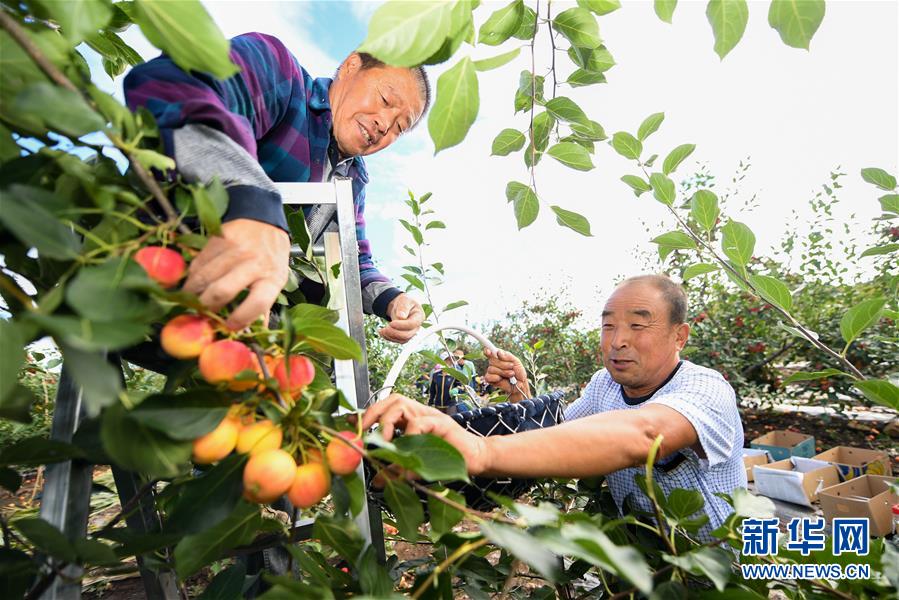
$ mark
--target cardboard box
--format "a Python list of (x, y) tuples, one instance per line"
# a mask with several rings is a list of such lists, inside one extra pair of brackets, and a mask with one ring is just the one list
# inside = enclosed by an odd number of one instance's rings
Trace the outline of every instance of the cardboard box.
[(870, 534), (875, 537), (882, 537), (892, 532), (892, 505), (899, 503), (899, 495), (891, 492), (890, 483), (896, 483), (899, 479), (892, 477), (873, 475), (864, 475), (824, 489), (819, 494), (822, 511), (827, 522), (831, 526), (834, 518), (868, 518), (870, 523)]
[(753, 466), (756, 490), (759, 494), (767, 497), (810, 507), (818, 498), (819, 490), (839, 484), (839, 476), (835, 466), (825, 462), (801, 457), (794, 457), (764, 465)]
[(749, 449), (743, 448), (743, 462), (746, 470), (747, 480), (750, 482), (754, 480), (754, 476), (752, 467), (756, 465), (763, 465), (767, 464), (771, 461), (769, 453), (765, 450), (753, 449)]
[(815, 456), (815, 440), (813, 436), (791, 431), (775, 430), (752, 440), (750, 447), (754, 449), (767, 450), (774, 461), (779, 461), (794, 456), (809, 458)]
[(841, 446), (837, 446), (819, 454), (813, 457), (817, 460), (828, 462), (836, 466), (840, 474), (841, 481), (846, 481), (864, 475), (877, 475), (888, 476), (892, 475), (891, 463), (887, 452), (874, 450)]

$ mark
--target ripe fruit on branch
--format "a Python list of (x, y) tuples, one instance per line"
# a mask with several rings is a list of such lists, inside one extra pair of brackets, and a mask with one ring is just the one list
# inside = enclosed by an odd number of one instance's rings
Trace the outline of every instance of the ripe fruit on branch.
[(269, 420), (263, 420), (246, 426), (240, 430), (236, 445), (237, 452), (243, 454), (249, 453), (252, 456), (271, 450), (280, 448), (283, 438), (283, 433), (281, 428)]
[(147, 246), (138, 250), (134, 256), (134, 260), (144, 268), (150, 278), (167, 288), (172, 287), (180, 281), (186, 271), (186, 264), (181, 254), (174, 249), (158, 246)]
[(245, 466), (243, 474), (244, 496), (249, 501), (259, 503), (271, 503), (289, 490), (295, 478), (297, 466), (292, 457), (285, 451), (277, 449), (267, 451), (251, 457)]
[(193, 461), (198, 464), (210, 464), (220, 460), (229, 455), (237, 443), (240, 426), (239, 421), (227, 415), (214, 430), (194, 440), (193, 445)]
[(161, 330), (161, 346), (167, 353), (175, 358), (183, 360), (197, 358), (201, 353), (203, 349), (214, 341), (215, 332), (208, 318), (196, 315), (182, 314), (170, 320)]
[(199, 370), (204, 379), (211, 384), (227, 383), (229, 388), (234, 391), (242, 391), (252, 388), (258, 383), (254, 380), (234, 380), (235, 376), (245, 370), (255, 371), (256, 363), (254, 356), (250, 348), (240, 342), (232, 340), (219, 340), (208, 345), (204, 348), (199, 357)]
[(334, 438), (329, 443), (326, 449), (327, 462), (332, 472), (341, 475), (346, 475), (354, 472), (361, 461), (362, 457), (361, 450), (363, 446), (362, 440), (353, 432), (349, 431), (343, 431), (338, 434), (341, 439)]
[(281, 393), (292, 399), (296, 399), (310, 382), (314, 379), (315, 373), (315, 369), (311, 360), (304, 356), (296, 355), (291, 355), (288, 360), (282, 358), (277, 360), (275, 364), (273, 375), (278, 382)]
[(330, 475), (323, 463), (307, 463), (297, 467), (295, 477), (288, 493), (288, 498), (293, 505), (302, 508), (308, 508), (318, 503), (330, 492)]

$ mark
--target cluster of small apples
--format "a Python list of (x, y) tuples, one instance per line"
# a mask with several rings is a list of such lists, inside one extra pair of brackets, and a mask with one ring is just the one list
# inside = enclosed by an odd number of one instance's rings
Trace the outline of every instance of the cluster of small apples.
[[(193, 461), (198, 464), (213, 464), (235, 452), (249, 456), (243, 472), (244, 498), (257, 503), (269, 503), (286, 494), (293, 505), (304, 509), (315, 505), (330, 492), (332, 474), (347, 475), (354, 472), (361, 461), (362, 441), (354, 432), (342, 431), (328, 442), (324, 458), (318, 446), (303, 447), (285, 440), (284, 428), (267, 419), (257, 420), (252, 401), (249, 406), (236, 403), (215, 429), (193, 441)], [(315, 367), (311, 360), (302, 355), (276, 356), (268, 353), (262, 354), (262, 362), (247, 344), (233, 339), (216, 339), (215, 322), (205, 315), (186, 313), (172, 318), (163, 326), (160, 337), (161, 346), (172, 357), (182, 360), (197, 360), (200, 374), (208, 383), (236, 392), (244, 392), (255, 388), (260, 393), (266, 392), (267, 384), (266, 375), (275, 380), (280, 398), (287, 403), (294, 403), (315, 377)], [(186, 262), (179, 251), (161, 246), (146, 246), (135, 253), (134, 260), (144, 268), (150, 278), (167, 288), (176, 285), (186, 273)], [(285, 447), (297, 451), (302, 459), (299, 464)]]
[(331, 474), (346, 475), (353, 473), (361, 461), (362, 440), (352, 431), (342, 431), (326, 445), (324, 458), (317, 446), (300, 450), (304, 460), (298, 465), (291, 453), (282, 448), (284, 435), (281, 427), (266, 419), (254, 422), (252, 415), (242, 417), (233, 409), (214, 430), (195, 440), (193, 444), (193, 461), (199, 464), (209, 464), (219, 461), (235, 451), (249, 456), (243, 472), (244, 497), (249, 501), (264, 504), (270, 503), (285, 494), (293, 505), (300, 508), (308, 508), (318, 503), (330, 492)]

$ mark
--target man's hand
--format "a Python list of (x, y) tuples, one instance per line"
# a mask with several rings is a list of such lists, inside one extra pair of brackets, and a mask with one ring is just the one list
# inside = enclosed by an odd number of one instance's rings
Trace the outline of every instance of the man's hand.
[[(512, 354), (506, 351), (497, 349), (495, 352), (488, 349), (484, 352), (488, 359), (488, 366), (485, 376), (485, 381), (489, 384), (499, 388), (507, 394), (510, 402), (517, 402), (525, 398), (523, 394), (530, 395), (530, 391), (526, 371), (520, 360)], [(513, 375), (517, 381), (516, 385), (512, 385), (510, 379)]]
[(249, 219), (236, 219), (222, 225), (221, 236), (212, 236), (203, 249), (191, 262), (184, 290), (198, 295), (201, 302), (210, 310), (217, 311), (231, 301), (244, 289), (249, 289), (248, 297), (228, 316), (227, 325), (232, 330), (242, 329), (261, 316), (267, 321), (269, 312), (288, 277), (290, 242), (288, 235), (282, 230), (272, 225)]
[(389, 324), (378, 331), (379, 335), (389, 341), (402, 344), (407, 342), (418, 332), (424, 319), (424, 313), (419, 303), (409, 295), (404, 293), (395, 297), (387, 306), (387, 315), (391, 320)]
[(488, 467), (489, 462), (488, 447), (485, 439), (470, 433), (460, 426), (450, 417), (433, 408), (417, 402), (399, 394), (395, 393), (369, 407), (363, 417), (362, 427), (365, 431), (378, 422), (383, 437), (388, 441), (392, 439), (397, 429), (402, 429), (405, 435), (426, 434), (435, 435), (445, 440), (457, 449), (464, 457), (469, 473), (477, 475), (484, 472)]

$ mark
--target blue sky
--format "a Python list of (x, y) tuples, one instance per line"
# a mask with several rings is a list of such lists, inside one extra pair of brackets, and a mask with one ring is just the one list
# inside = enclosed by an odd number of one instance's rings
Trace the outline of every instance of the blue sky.
[[(621, 9), (600, 19), (600, 33), (618, 63), (608, 74), (609, 84), (576, 90), (561, 89), (610, 132), (635, 129), (645, 116), (663, 110), (667, 118), (647, 147), (662, 154), (685, 141), (698, 147), (677, 173), (684, 177), (704, 164), (724, 185), (748, 156), (753, 168), (733, 191), (732, 216), (750, 225), (758, 236), (757, 254), (777, 244), (788, 222), (808, 218), (806, 203), (837, 167), (847, 174), (834, 217), (863, 231), (877, 213), (877, 193), (857, 176), (862, 167), (879, 166), (895, 173), (899, 162), (899, 34), (899, 4), (890, 1), (827, 2), (827, 14), (808, 51), (785, 47), (767, 23), (767, 2), (750, 2), (749, 23), (742, 41), (723, 62), (715, 54), (703, 2), (679, 2), (672, 26), (658, 21), (649, 2), (627, 1)], [(463, 143), (434, 156), (425, 123), (387, 150), (366, 159), (372, 179), (368, 190), (366, 215), (375, 256), (382, 269), (397, 280), (408, 258), (401, 248), (410, 238), (396, 220), (407, 215), (406, 190), (435, 193), (431, 204), (449, 228), (429, 231), (428, 259), (446, 264), (447, 282), (435, 290), (437, 306), (464, 297), (472, 305), (452, 314), (454, 319), (476, 323), (497, 317), (544, 290), (568, 299), (594, 319), (615, 280), (648, 268), (640, 254), (653, 251), (652, 236), (675, 226), (661, 207), (645, 196), (638, 201), (618, 179), (633, 167), (602, 143), (597, 146), (594, 171), (576, 174), (545, 159), (536, 173), (543, 207), (537, 223), (519, 232), (503, 193), (508, 180), (526, 181), (527, 173), (519, 156), (489, 157), (490, 142), (505, 127), (527, 128), (523, 117), (512, 115), (511, 98), (520, 70), (530, 66), (525, 58), (480, 77), (481, 107), (476, 123)], [(344, 56), (361, 42), (377, 2), (270, 2), (206, 1), (210, 13), (228, 37), (248, 31), (263, 31), (280, 37), (313, 75), (330, 75)], [(557, 226), (548, 209), (551, 203), (580, 212), (592, 222), (594, 237), (584, 238)], [(499, 48), (463, 48), (462, 53), (479, 59), (511, 49), (515, 42)], [(157, 53), (132, 30), (125, 36), (145, 58)], [(485, 2), (475, 15), (479, 23), (506, 2)], [(432, 84), (448, 65), (430, 68)], [(754, 197), (755, 209), (742, 206)], [(567, 5), (553, 2), (554, 12)]]

